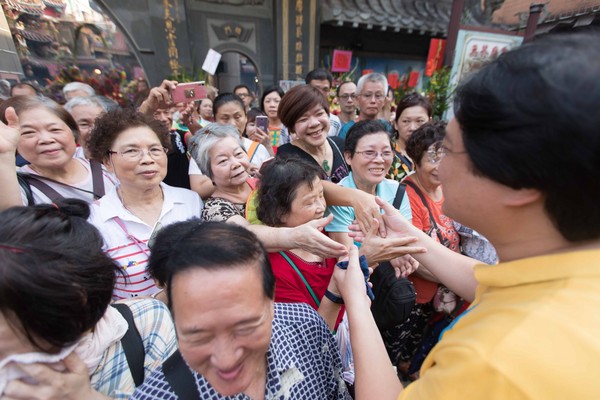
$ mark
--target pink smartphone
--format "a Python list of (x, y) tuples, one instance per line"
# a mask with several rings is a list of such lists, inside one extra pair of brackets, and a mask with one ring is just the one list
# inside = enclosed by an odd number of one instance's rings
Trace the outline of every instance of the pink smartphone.
[(268, 117), (266, 116), (260, 116), (260, 115), (256, 117), (256, 127), (260, 129), (265, 133), (268, 133)]
[(179, 83), (171, 93), (172, 99), (174, 103), (188, 103), (197, 100), (207, 98), (206, 90), (204, 84), (204, 80), (199, 82)]

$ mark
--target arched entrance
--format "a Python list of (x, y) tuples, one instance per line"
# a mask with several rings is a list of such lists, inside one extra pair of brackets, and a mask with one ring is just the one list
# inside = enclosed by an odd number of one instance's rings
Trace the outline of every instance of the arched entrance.
[(249, 87), (255, 96), (260, 92), (259, 83), (260, 82), (258, 68), (250, 58), (239, 52), (233, 51), (222, 52), (222, 57), (215, 75), (215, 86), (219, 89), (219, 93), (232, 92), (235, 86), (239, 84), (243, 84)]

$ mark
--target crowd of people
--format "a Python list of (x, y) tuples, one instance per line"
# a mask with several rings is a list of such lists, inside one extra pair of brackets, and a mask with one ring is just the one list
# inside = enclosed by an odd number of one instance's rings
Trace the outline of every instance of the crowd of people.
[[(260, 99), (242, 83), (229, 93), (208, 92), (207, 99), (174, 105), (171, 94), (179, 82), (168, 80), (146, 91), (135, 108), (119, 108), (82, 83), (67, 84), (62, 106), (17, 83), (0, 108), (0, 399), (438, 399), (535, 399), (600, 397), (594, 360), (600, 353), (594, 333), (600, 325), (592, 306), (600, 293), (600, 211), (593, 194), (600, 192), (600, 121), (595, 109), (600, 100), (597, 33), (547, 35), (503, 55), (463, 81), (455, 92), (453, 115), (448, 122), (432, 120), (432, 104), (419, 93), (409, 93), (394, 104), (385, 75), (374, 72), (333, 88), (333, 76), (322, 67), (307, 73), (306, 82), (285, 92), (276, 86), (265, 88)], [(341, 112), (330, 112), (329, 92), (335, 91)], [(380, 324), (383, 300), (390, 311), (403, 309)]]

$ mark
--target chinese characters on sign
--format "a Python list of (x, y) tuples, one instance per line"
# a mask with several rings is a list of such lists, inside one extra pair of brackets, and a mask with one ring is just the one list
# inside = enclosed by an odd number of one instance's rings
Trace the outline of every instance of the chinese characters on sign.
[(298, 76), (302, 76), (303, 72), (303, 42), (302, 44), (303, 31), (302, 27), (303, 23), (303, 0), (296, 0), (295, 5), (296, 12), (295, 27), (295, 74)]
[(176, 40), (176, 29), (174, 24), (175, 20), (171, 11), (173, 6), (169, 0), (163, 0), (163, 4), (165, 12), (164, 16), (165, 26), (165, 30), (167, 42), (167, 46), (169, 61), (169, 66), (173, 75), (178, 75), (180, 68), (178, 57), (178, 51), (175, 40)]

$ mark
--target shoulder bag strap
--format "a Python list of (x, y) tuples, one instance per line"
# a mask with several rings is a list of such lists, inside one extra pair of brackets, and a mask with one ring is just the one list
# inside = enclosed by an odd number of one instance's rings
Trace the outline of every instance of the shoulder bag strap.
[(251, 142), (253, 143), (249, 146), (248, 153), (247, 151), (249, 158), (249, 162), (252, 163), (253, 158), (255, 155), (258, 148), (259, 143), (254, 141)]
[(23, 178), (27, 182), (32, 186), (39, 190), (53, 202), (65, 198), (46, 183), (36, 177), (29, 174), (22, 174)]
[(334, 140), (328, 137), (328, 140), (332, 147), (332, 148), (336, 150), (342, 161), (347, 172), (350, 172), (350, 170), (348, 166), (342, 153), (337, 144)]
[(320, 305), (320, 301), (317, 297), (313, 290), (301, 272), (290, 258), (282, 251), (278, 252), (291, 266), (299, 276), (305, 285), (311, 296), (315, 302), (318, 308)]
[(399, 210), (405, 193), (406, 185), (407, 184), (401, 183), (400, 183), (397, 190), (393, 203), (394, 208), (398, 209)]
[(190, 399), (200, 399), (194, 375), (183, 359), (178, 349), (163, 363), (162, 367), (165, 378), (179, 399), (185, 400)]
[(128, 324), (128, 330), (121, 340), (126, 359), (136, 387), (140, 386), (144, 380), (144, 367), (145, 351), (143, 341), (135, 324), (132, 312), (128, 306), (124, 304), (112, 304), (112, 306), (121, 314)]
[(93, 191), (94, 199), (97, 200), (105, 195), (105, 189), (102, 170), (102, 165), (98, 161), (94, 160), (90, 160), (90, 168), (92, 177)]
[(424, 195), (418, 187), (418, 186), (409, 180), (403, 181), (409, 186), (414, 189), (417, 194), (420, 198), (424, 206), (427, 208), (429, 215), (431, 227), (433, 227), (436, 231), (437, 236), (440, 242), (440, 243), (444, 243), (444, 239), (441, 234), (427, 201)]
[(18, 183), (25, 193), (28, 207), (29, 206), (34, 205), (34, 201), (30, 183), (28, 181), (22, 173), (18, 172), (17, 171), (17, 175)]

